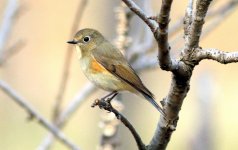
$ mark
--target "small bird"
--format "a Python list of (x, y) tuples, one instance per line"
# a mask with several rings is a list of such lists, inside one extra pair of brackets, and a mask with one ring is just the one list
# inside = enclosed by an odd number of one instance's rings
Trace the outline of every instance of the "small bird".
[(164, 117), (165, 114), (161, 107), (158, 105), (154, 99), (154, 95), (146, 88), (139, 77), (120, 51), (108, 41), (104, 37), (101, 33), (96, 30), (87, 28), (81, 30), (76, 33), (73, 40), (67, 42), (67, 43), (76, 45), (76, 50), (78, 54), (81, 68), (88, 79), (100, 88), (112, 92), (103, 98), (113, 95), (114, 98), (118, 91), (127, 91), (137, 94), (135, 95), (140, 95), (144, 96), (146, 100), (148, 100)]

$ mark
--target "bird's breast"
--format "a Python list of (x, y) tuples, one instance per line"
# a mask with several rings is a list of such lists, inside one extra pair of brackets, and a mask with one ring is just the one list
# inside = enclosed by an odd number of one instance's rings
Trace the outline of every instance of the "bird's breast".
[(123, 90), (125, 86), (125, 83), (116, 77), (108, 71), (100, 64), (93, 58), (86, 58), (82, 57), (80, 60), (80, 64), (83, 71), (87, 78), (92, 82), (101, 88), (105, 90), (112, 91), (114, 91)]

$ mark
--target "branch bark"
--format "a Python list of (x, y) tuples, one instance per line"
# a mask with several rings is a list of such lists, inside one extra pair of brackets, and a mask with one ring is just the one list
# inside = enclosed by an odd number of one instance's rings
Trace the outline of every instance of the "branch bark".
[(196, 7), (194, 14), (193, 21), (192, 19), (191, 29), (189, 33), (187, 43), (185, 43), (185, 51), (190, 51), (194, 48), (198, 47), (199, 46), (199, 42), (202, 31), (202, 28), (205, 21), (204, 20), (208, 10), (210, 4), (212, 0), (197, 0)]
[(206, 59), (210, 59), (218, 62), (222, 64), (226, 64), (231, 63), (238, 62), (238, 52), (226, 52), (216, 49), (212, 48), (208, 49), (202, 49), (198, 48), (197, 51), (196, 55), (195, 57), (200, 61)]
[[(186, 29), (188, 34), (188, 38), (185, 44), (185, 48), (178, 61), (171, 58), (169, 53), (170, 47), (168, 43), (168, 29), (170, 9), (173, 1), (171, 0), (164, 1), (162, 3), (160, 12), (159, 16), (153, 17), (149, 17), (157, 22), (157, 26), (156, 30), (151, 29), (157, 41), (159, 50), (158, 49), (160, 66), (164, 70), (170, 71), (173, 73), (172, 80), (169, 92), (167, 96), (163, 101), (163, 107), (166, 114), (166, 119), (161, 117), (154, 135), (149, 145), (148, 144), (148, 149), (155, 150), (162, 150), (166, 149), (168, 143), (173, 132), (176, 128), (177, 124), (179, 111), (181, 110), (182, 104), (189, 90), (190, 86), (190, 80), (194, 67), (198, 64), (198, 60), (194, 60), (191, 53), (199, 44), (199, 40), (201, 33), (204, 21), (211, 0), (197, 0), (197, 3), (194, 15), (192, 18), (193, 6), (193, 1), (189, 0), (188, 10), (187, 15), (189, 17)], [(146, 16), (138, 6), (135, 6), (134, 2), (127, 0), (123, 0), (131, 10), (137, 14), (147, 25), (150, 25), (147, 20)], [(167, 119), (171, 121), (166, 122)]]
[(170, 55), (170, 51), (171, 47), (169, 46), (168, 39), (168, 29), (170, 18), (170, 12), (173, 0), (163, 0), (162, 3), (159, 15), (155, 17), (155, 21), (158, 23), (159, 27), (154, 34), (156, 41), (157, 39), (158, 47), (158, 58), (160, 65), (161, 69), (169, 71), (173, 70), (172, 67), (173, 67), (172, 60)]

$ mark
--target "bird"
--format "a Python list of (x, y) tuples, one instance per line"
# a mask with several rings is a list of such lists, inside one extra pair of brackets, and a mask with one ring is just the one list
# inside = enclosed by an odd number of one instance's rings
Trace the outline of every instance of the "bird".
[(105, 98), (110, 96), (114, 97), (118, 92), (123, 91), (128, 91), (137, 95), (142, 96), (148, 101), (165, 117), (165, 113), (161, 107), (157, 103), (151, 91), (147, 88), (145, 86), (140, 78), (121, 52), (112, 44), (98, 31), (94, 29), (89, 28), (85, 28), (78, 31), (75, 35), (73, 39), (67, 42), (67, 43), (75, 45), (81, 68), (86, 77), (93, 83), (98, 87), (104, 90), (111, 92), (103, 98)]

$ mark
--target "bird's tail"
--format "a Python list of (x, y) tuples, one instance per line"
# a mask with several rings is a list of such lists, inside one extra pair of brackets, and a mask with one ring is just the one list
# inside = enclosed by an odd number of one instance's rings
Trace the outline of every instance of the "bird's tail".
[(154, 98), (146, 94), (143, 94), (143, 95), (155, 108), (165, 117), (166, 116), (164, 111), (163, 110), (154, 99)]

